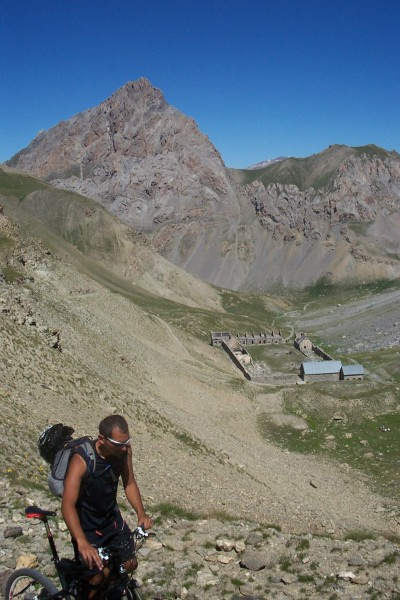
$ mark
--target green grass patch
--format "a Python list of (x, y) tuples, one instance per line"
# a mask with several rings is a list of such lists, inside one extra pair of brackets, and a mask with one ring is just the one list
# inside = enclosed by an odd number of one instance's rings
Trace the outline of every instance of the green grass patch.
[(245, 322), (258, 324), (258, 328), (262, 327), (267, 328), (270, 326), (269, 324), (276, 313), (279, 306), (278, 301), (275, 307), (268, 306), (267, 297), (254, 293), (236, 292), (224, 289), (220, 292), (223, 307), (229, 314), (245, 318)]
[(9, 266), (5, 266), (2, 270), (5, 280), (8, 283), (14, 283), (18, 278), (23, 276), (23, 274), (19, 271)]
[(50, 186), (34, 178), (24, 174), (24, 175), (15, 173), (7, 172), (4, 169), (0, 168), (0, 193), (9, 196), (15, 196), (20, 200), (27, 196), (30, 193), (39, 189), (50, 189)]
[(293, 565), (292, 560), (291, 558), (287, 556), (283, 556), (280, 560), (280, 568), (285, 572), (289, 572), (291, 569)]
[(0, 252), (2, 252), (6, 251), (10, 249), (14, 246), (14, 242), (12, 239), (5, 236), (0, 235)]
[(169, 323), (189, 332), (203, 341), (210, 342), (210, 331), (228, 331), (234, 335), (253, 332), (268, 332), (272, 331), (271, 323), (276, 315), (289, 305), (283, 300), (270, 301), (268, 297), (252, 294), (244, 294), (226, 290), (220, 290), (221, 303), (226, 313), (221, 313), (200, 309), (196, 309), (158, 298), (152, 297), (137, 296), (134, 301), (142, 305), (149, 312), (154, 314)]
[(238, 588), (238, 587), (243, 586), (245, 585), (245, 581), (242, 580), (237, 578), (231, 578), (231, 581), (232, 585)]
[(186, 510), (174, 504), (167, 502), (165, 502), (149, 507), (149, 511), (153, 514), (158, 514), (157, 519), (176, 518), (184, 519), (190, 521), (195, 521), (199, 519), (200, 515)]
[(301, 363), (305, 360), (305, 356), (294, 348), (293, 343), (287, 343), (246, 346), (246, 349), (255, 361), (265, 363), (271, 371), (271, 374), (284, 373), (299, 373)]
[(232, 515), (224, 511), (220, 510), (214, 510), (204, 516), (208, 518), (212, 518), (217, 520), (223, 523), (229, 522), (233, 522), (237, 521), (237, 516)]
[(195, 577), (200, 570), (201, 570), (202, 566), (200, 563), (193, 563), (186, 572), (185, 575), (187, 577)]
[(395, 551), (391, 553), (387, 555), (386, 555), (382, 561), (382, 563), (387, 564), (395, 564), (398, 560), (400, 555), (398, 551)]
[(368, 369), (380, 377), (381, 381), (379, 386), (375, 386), (374, 393), (380, 396), (380, 401), (384, 402), (384, 397), (391, 392), (394, 396), (398, 396), (398, 389), (400, 382), (400, 347), (382, 349), (376, 352), (368, 352), (356, 353), (352, 355), (352, 359), (363, 365), (368, 365)]
[(379, 407), (365, 400), (366, 411), (361, 409), (363, 402), (362, 393), (353, 387), (351, 391), (354, 396), (354, 402), (344, 401), (341, 406), (343, 412), (348, 418), (342, 421), (338, 421), (331, 419), (335, 412), (341, 413), (337, 404), (330, 408), (328, 393), (325, 398), (317, 395), (312, 403), (308, 398), (308, 405), (293, 397), (289, 412), (306, 420), (309, 429), (302, 430), (276, 424), (268, 414), (263, 413), (258, 416), (258, 426), (263, 436), (269, 441), (292, 452), (311, 454), (320, 454), (341, 464), (345, 463), (363, 472), (371, 478), (372, 487), (391, 497), (396, 497), (399, 491), (398, 474), (400, 463), (400, 451), (398, 441), (400, 426), (400, 414), (396, 411), (379, 414), (371, 414), (368, 409)]
[(301, 583), (314, 583), (315, 581), (315, 576), (311, 574), (299, 574), (298, 577), (298, 581)]
[(350, 540), (354, 541), (359, 542), (366, 540), (372, 540), (376, 539), (376, 537), (373, 533), (362, 530), (352, 530), (354, 531), (350, 531), (344, 536), (343, 540)]
[(296, 549), (297, 551), (301, 551), (308, 550), (310, 547), (310, 542), (308, 539), (304, 538), (301, 538), (296, 545)]
[(349, 302), (354, 302), (357, 300), (364, 299), (369, 296), (379, 295), (384, 292), (397, 290), (400, 289), (400, 280), (379, 280), (374, 282), (356, 285), (332, 284), (328, 277), (321, 277), (316, 283), (301, 290), (296, 293), (296, 301), (293, 306), (298, 309), (302, 310), (304, 305), (313, 301), (318, 300), (318, 309), (335, 305), (339, 303), (343, 305)]
[(195, 451), (200, 451), (202, 452), (206, 450), (205, 446), (198, 440), (188, 434), (188, 433), (180, 431), (176, 431), (172, 430), (171, 432), (174, 436), (179, 441), (190, 448)]
[(372, 224), (369, 222), (350, 221), (347, 225), (356, 235), (360, 236), (364, 236), (367, 234), (369, 226)]

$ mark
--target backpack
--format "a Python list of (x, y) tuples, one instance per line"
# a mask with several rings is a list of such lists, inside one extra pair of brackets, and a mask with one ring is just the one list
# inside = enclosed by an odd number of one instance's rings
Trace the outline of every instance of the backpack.
[(72, 439), (72, 434), (75, 430), (71, 427), (65, 426), (61, 423), (50, 425), (43, 430), (39, 437), (37, 444), (40, 455), (45, 461), (51, 465), (53, 463), (55, 456), (58, 451), (64, 444)]
[(80, 447), (82, 451), (79, 453), (85, 461), (87, 466), (87, 475), (92, 476), (96, 467), (96, 458), (92, 439), (87, 436), (73, 439), (71, 434), (75, 431), (73, 428), (65, 426), (61, 424), (57, 424), (48, 427), (39, 435), (38, 445), (39, 453), (51, 466), (47, 479), (48, 485), (51, 492), (57, 496), (62, 497), (64, 489), (64, 480), (72, 452), (75, 448)]

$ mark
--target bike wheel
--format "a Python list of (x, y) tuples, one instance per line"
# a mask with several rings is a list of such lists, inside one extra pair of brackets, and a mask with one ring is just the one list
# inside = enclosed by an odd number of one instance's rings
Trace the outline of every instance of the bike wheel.
[(127, 591), (127, 599), (130, 600), (143, 600), (143, 598), (140, 593), (138, 589), (136, 581), (132, 581), (128, 586)]
[(126, 593), (123, 597), (124, 599), (129, 600), (144, 600), (137, 589), (128, 589), (127, 588)]
[(27, 568), (16, 569), (8, 579), (5, 588), (5, 600), (47, 600), (52, 596), (58, 592), (57, 588), (48, 578), (38, 571)]

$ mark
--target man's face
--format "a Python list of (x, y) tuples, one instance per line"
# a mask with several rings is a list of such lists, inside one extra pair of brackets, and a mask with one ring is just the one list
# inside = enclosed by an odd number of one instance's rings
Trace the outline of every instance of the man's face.
[(113, 428), (111, 437), (101, 436), (103, 444), (103, 451), (106, 451), (106, 454), (110, 456), (111, 455), (119, 454), (127, 452), (130, 445), (130, 437), (129, 432), (122, 432), (117, 428)]

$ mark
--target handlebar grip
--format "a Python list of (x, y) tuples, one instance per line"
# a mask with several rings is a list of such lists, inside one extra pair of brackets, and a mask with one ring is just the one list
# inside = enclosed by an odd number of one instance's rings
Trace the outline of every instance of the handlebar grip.
[(142, 525), (137, 526), (133, 533), (136, 537), (143, 538), (148, 537), (149, 534), (148, 534), (144, 528), (144, 524), (140, 524)]

